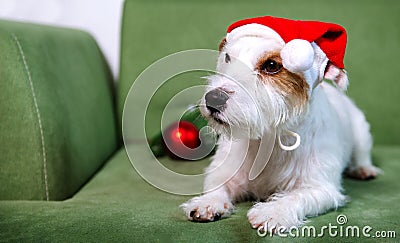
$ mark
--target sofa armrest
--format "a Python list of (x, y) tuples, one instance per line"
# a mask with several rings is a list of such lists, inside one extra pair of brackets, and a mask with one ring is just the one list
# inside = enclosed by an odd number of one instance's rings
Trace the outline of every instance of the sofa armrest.
[(31, 200), (61, 200), (71, 196), (88, 180), (117, 148), (117, 140), (112, 87), (112, 77), (102, 54), (93, 38), (87, 33), (76, 30), (14, 22), (0, 21), (0, 185), (0, 200), (18, 199)]

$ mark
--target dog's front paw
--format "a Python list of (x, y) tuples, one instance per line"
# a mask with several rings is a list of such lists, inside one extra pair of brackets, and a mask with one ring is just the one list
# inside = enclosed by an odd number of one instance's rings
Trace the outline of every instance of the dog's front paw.
[(269, 202), (265, 203), (258, 203), (253, 206), (248, 212), (247, 216), (250, 223), (253, 228), (263, 227), (263, 230), (267, 232), (274, 232), (278, 230), (282, 230), (286, 231), (290, 229), (290, 227), (295, 226), (302, 224), (302, 220), (297, 218), (297, 215), (293, 214), (290, 209), (291, 205), (280, 205), (275, 202)]
[(378, 174), (382, 174), (383, 172), (383, 171), (376, 167), (372, 165), (367, 165), (365, 166), (360, 166), (353, 168), (349, 168), (346, 172), (346, 174), (350, 177), (357, 179), (363, 180), (367, 180), (375, 178)]
[(229, 200), (225, 200), (215, 197), (209, 197), (206, 195), (202, 196), (193, 198), (180, 206), (184, 211), (189, 220), (200, 222), (207, 222), (219, 220), (221, 218), (228, 217), (232, 212), (234, 208), (232, 204)]

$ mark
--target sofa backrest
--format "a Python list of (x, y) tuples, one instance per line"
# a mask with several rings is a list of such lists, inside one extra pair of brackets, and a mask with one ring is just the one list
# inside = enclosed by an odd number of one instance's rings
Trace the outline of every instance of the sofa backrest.
[(60, 200), (70, 197), (87, 181), (117, 148), (116, 128), (111, 87), (112, 78), (104, 59), (95, 41), (86, 33), (75, 30), (21, 23), (0, 21), (0, 192), (0, 199), (5, 200), (19, 199), (50, 200)]
[[(163, 1), (126, 0), (122, 28), (121, 70), (119, 84), (118, 112), (120, 121), (126, 96), (133, 82), (144, 69), (157, 60), (165, 56), (182, 50), (204, 48), (216, 50), (221, 39), (225, 34), (227, 26), (240, 19), (258, 16), (269, 15), (284, 17), (294, 19), (306, 19), (317, 20), (342, 24), (348, 31), (348, 43), (345, 64), (349, 75), (350, 83), (348, 94), (366, 114), (367, 119), (371, 124), (371, 129), (376, 144), (400, 144), (400, 128), (399, 124), (400, 112), (396, 99), (400, 93), (400, 84), (397, 80), (400, 73), (400, 64), (397, 59), (400, 55), (400, 38), (398, 24), (400, 20), (399, 10), (400, 6), (398, 0), (391, 0), (380, 2), (372, 0), (340, 1), (318, 1), (314, 0), (296, 1), (268, 1), (262, 0), (250, 1), (185, 1), (179, 0)], [(159, 96), (147, 113), (146, 125), (149, 138), (160, 130), (160, 115), (175, 89), (175, 93), (187, 85), (188, 79), (170, 85), (168, 95)], [(130, 133), (133, 139), (141, 138), (140, 128), (135, 128)], [(195, 94), (188, 104), (197, 102), (199, 94)], [(145, 104), (138, 102), (137, 109), (143, 109)], [(136, 97), (138, 101), (147, 99), (143, 93), (143, 97)], [(196, 83), (201, 84), (205, 81), (198, 79)], [(179, 109), (186, 109), (183, 104)]]

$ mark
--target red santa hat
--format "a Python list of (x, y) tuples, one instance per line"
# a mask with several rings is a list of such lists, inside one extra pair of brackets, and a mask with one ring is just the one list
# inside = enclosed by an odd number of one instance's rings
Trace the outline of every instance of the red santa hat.
[(311, 43), (313, 42), (318, 45), (321, 50), (325, 53), (330, 62), (338, 68), (343, 69), (344, 65), (343, 61), (344, 57), (347, 40), (346, 30), (342, 26), (335, 24), (316, 21), (308, 21), (292, 20), (268, 16), (263, 17), (251, 18), (238, 21), (230, 25), (227, 30), (228, 33), (239, 27), (250, 24), (258, 24), (269, 27), (277, 33), (283, 40), (286, 44), (282, 50), (281, 54), (284, 66), (288, 66), (292, 71), (303, 71), (311, 67), (314, 53)]

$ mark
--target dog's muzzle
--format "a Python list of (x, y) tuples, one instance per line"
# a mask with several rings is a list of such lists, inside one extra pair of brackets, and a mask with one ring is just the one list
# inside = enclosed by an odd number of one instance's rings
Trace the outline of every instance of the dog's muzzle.
[(206, 93), (205, 98), (206, 103), (206, 107), (210, 112), (212, 114), (218, 113), (222, 112), (225, 108), (226, 106), (226, 102), (229, 98), (229, 96), (226, 92), (219, 88), (216, 88)]

